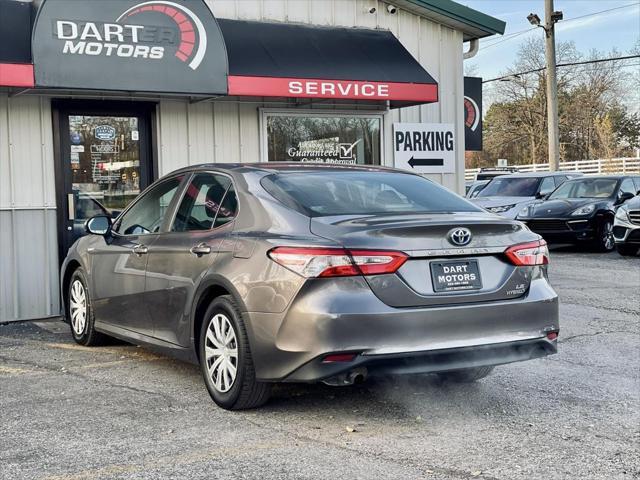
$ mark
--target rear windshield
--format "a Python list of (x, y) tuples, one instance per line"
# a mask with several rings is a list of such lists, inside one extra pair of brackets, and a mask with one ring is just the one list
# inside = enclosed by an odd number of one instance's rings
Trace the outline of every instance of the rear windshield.
[(549, 197), (551, 199), (584, 198), (608, 198), (614, 194), (617, 182), (617, 179), (586, 179), (575, 180), (566, 182), (556, 189)]
[(262, 184), (265, 189), (285, 205), (294, 206), (311, 216), (397, 214), (466, 212), (482, 211), (479, 208), (441, 186), (422, 177), (414, 175), (391, 172), (361, 172), (331, 171), (327, 172), (282, 173), (270, 175), (262, 179)]
[(497, 177), (492, 180), (487, 185), (478, 195), (478, 197), (501, 196), (514, 196), (531, 197), (535, 196), (540, 178), (532, 177), (525, 177), (511, 178)]

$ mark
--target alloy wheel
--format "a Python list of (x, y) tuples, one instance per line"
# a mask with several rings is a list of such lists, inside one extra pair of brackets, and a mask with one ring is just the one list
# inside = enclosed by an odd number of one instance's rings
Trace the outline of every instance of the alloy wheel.
[(80, 280), (76, 279), (71, 285), (70, 294), (70, 312), (72, 329), (76, 335), (80, 336), (84, 333), (87, 317), (87, 294), (84, 286)]
[(602, 239), (602, 244), (607, 251), (612, 250), (614, 247), (615, 242), (613, 234), (613, 227), (612, 223), (607, 221), (603, 224)]
[(209, 376), (215, 389), (223, 393), (228, 392), (233, 385), (236, 378), (238, 365), (238, 348), (236, 334), (229, 318), (222, 313), (218, 313), (212, 318), (207, 327), (205, 346), (205, 358), (207, 370)]

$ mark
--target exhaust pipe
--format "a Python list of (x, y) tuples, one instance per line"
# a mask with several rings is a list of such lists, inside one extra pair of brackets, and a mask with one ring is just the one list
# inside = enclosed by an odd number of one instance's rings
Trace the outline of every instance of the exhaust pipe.
[(368, 372), (365, 367), (359, 367), (342, 374), (327, 378), (322, 382), (331, 386), (348, 386), (356, 384), (361, 384), (366, 380)]

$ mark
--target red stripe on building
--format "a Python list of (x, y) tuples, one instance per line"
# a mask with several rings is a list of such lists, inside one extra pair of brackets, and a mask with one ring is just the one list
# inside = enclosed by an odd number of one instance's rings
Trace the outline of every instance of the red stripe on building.
[(289, 97), (302, 98), (326, 98), (360, 100), (379, 100), (402, 101), (438, 102), (438, 86), (434, 84), (423, 84), (388, 82), (374, 82), (343, 80), (262, 77), (236, 76), (229, 75), (228, 80), (228, 94), (240, 96)]
[(30, 88), (34, 87), (34, 69), (32, 64), (4, 64), (0, 63), (0, 86), (19, 87), (26, 87)]

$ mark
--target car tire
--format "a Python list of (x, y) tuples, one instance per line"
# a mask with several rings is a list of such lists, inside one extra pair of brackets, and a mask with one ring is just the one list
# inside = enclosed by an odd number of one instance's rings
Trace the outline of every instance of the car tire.
[(472, 368), (443, 372), (438, 374), (441, 380), (448, 382), (459, 383), (469, 383), (477, 381), (488, 376), (493, 371), (494, 367), (492, 366), (487, 366), (483, 367)]
[(614, 250), (615, 246), (615, 240), (613, 234), (613, 221), (610, 219), (605, 219), (600, 222), (597, 231), (597, 237), (595, 241), (595, 247), (597, 251), (606, 253)]
[(199, 340), (199, 354), (201, 369), (208, 392), (215, 403), (224, 409), (231, 410), (251, 409), (263, 405), (269, 398), (272, 384), (257, 381), (246, 329), (241, 313), (231, 296), (225, 295), (213, 300), (205, 313)]
[(616, 248), (619, 254), (623, 256), (636, 256), (638, 253), (640, 249), (639, 245), (616, 244)]
[(84, 270), (80, 267), (74, 271), (71, 277), (68, 288), (68, 305), (67, 312), (72, 336), (75, 342), (84, 346), (95, 346), (104, 344), (108, 337), (100, 333), (95, 330), (95, 319), (91, 300), (91, 296)]

